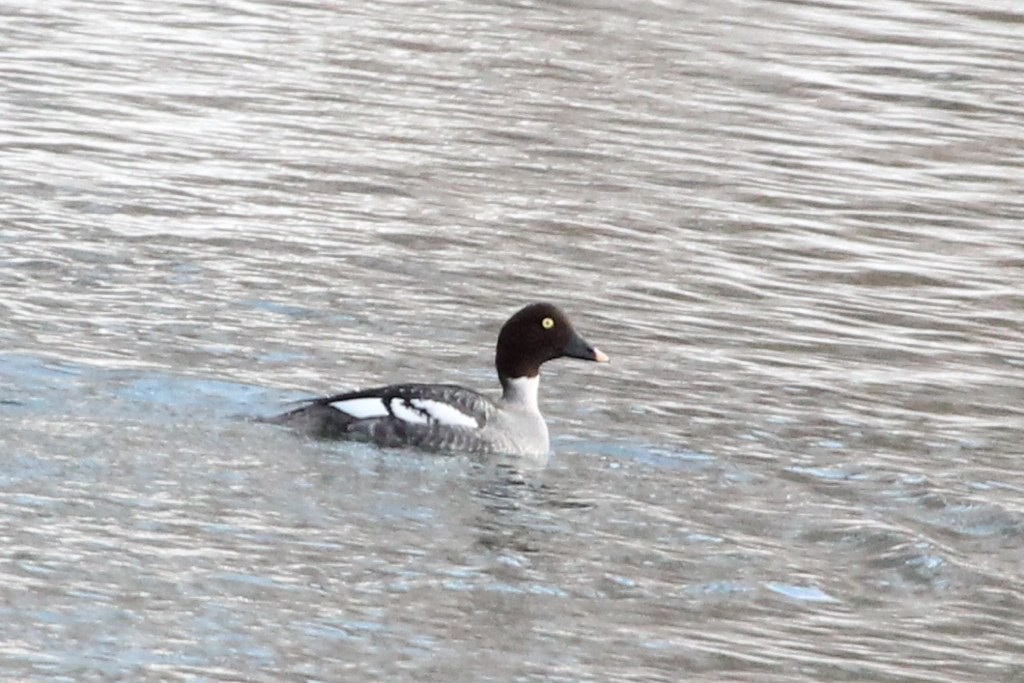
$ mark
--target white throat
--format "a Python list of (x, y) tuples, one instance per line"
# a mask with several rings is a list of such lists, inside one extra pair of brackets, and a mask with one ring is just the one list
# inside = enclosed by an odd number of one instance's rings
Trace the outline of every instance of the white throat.
[(539, 384), (539, 375), (531, 377), (506, 378), (502, 399), (505, 404), (526, 411), (539, 414), (538, 396)]

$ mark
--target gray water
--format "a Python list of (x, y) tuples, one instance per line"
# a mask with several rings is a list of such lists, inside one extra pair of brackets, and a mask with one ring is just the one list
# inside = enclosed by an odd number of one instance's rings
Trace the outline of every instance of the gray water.
[[(1024, 16), (1018, 2), (910, 0), (852, 3), (751, 0), (588, 2), (76, 1), (3, 4), (0, 19), (0, 679), (70, 681), (109, 680), (1024, 681), (1024, 231)], [(312, 442), (242, 417), (271, 414), (295, 398), (394, 381), (445, 381), (492, 391), (495, 331), (519, 305), (542, 298), (560, 303), (613, 364), (553, 363), (545, 367), (542, 402), (554, 440), (548, 463), (486, 462)]]

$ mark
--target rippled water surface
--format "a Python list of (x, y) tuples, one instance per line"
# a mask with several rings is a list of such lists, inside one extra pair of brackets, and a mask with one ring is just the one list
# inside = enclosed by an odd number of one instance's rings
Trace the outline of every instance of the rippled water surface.
[[(0, 678), (12, 680), (124, 680), (1007, 681), (1024, 679), (1024, 438), (1024, 13), (1014, 1), (892, 0), (868, 3), (726, 0), (642, 2), (159, 2), (77, 0), (3, 5), (0, 29)], [(560, 302), (613, 364), (551, 363), (541, 398), (555, 442), (548, 463), (484, 462), (311, 442), (241, 417), (271, 413), (298, 397), (392, 381), (446, 381), (492, 390), (495, 330), (521, 304), (541, 298)]]

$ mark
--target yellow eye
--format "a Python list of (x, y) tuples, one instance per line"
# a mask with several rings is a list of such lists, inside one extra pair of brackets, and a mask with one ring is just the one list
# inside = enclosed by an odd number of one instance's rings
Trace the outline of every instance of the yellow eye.
[(549, 329), (553, 328), (555, 324), (554, 320), (551, 317), (547, 317), (542, 320), (542, 327), (545, 329)]

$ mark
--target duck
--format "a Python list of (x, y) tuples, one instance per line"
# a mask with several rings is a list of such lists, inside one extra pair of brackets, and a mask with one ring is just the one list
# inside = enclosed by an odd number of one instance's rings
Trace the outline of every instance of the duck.
[(543, 302), (528, 304), (511, 316), (500, 329), (495, 350), (495, 365), (502, 394), (496, 401), (474, 390), (453, 384), (409, 383), (395, 384), (305, 400), (301, 407), (258, 421), (287, 426), (312, 438), (369, 442), (381, 448), (404, 448), (435, 453), (461, 453), (483, 455), (546, 456), (550, 450), (549, 431), (538, 402), (540, 367), (546, 362), (565, 357), (606, 364), (610, 358), (582, 337), (562, 310), (552, 304)]

